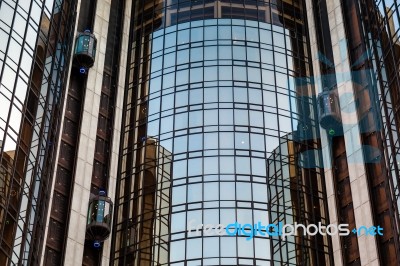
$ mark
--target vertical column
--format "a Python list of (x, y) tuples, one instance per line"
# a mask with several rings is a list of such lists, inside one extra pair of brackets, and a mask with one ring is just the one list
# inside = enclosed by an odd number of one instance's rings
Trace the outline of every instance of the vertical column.
[[(316, 22), (314, 19), (314, 8), (312, 0), (306, 0), (307, 17), (310, 40), (310, 44), (312, 61), (315, 84), (315, 91), (317, 95), (323, 91), (323, 86), (321, 80), (322, 75), (320, 67), (320, 60), (319, 56), (320, 52), (317, 41), (316, 30), (317, 32)], [(338, 214), (334, 184), (334, 179), (331, 167), (325, 167), (324, 171), (325, 179), (326, 193), (328, 201), (329, 217), (329, 224), (339, 224)], [(340, 237), (337, 233), (331, 237), (332, 241), (333, 256), (335, 265), (339, 266), (343, 265), (343, 252), (341, 248)], [(330, 166), (333, 159), (331, 154), (328, 137), (323, 133), (325, 130), (321, 127), (321, 146), (324, 162), (324, 166)]]
[[(115, 107), (114, 120), (113, 137), (111, 150), (111, 154), (110, 173), (108, 183), (108, 196), (116, 203), (115, 191), (116, 193), (116, 184), (118, 168), (119, 152), (121, 132), (121, 124), (123, 105), (125, 83), (126, 69), (128, 54), (129, 31), (130, 25), (132, 4), (132, 0), (126, 0), (124, 14), (122, 36), (122, 40), (120, 52), (119, 71), (118, 84)], [(110, 239), (104, 242), (102, 258), (102, 266), (108, 266), (110, 263), (111, 241)]]
[[(338, 93), (340, 101), (341, 111), (346, 149), (347, 159), (349, 166), (349, 172), (356, 226), (366, 226), (368, 227), (373, 225), (373, 219), (372, 210), (364, 161), (357, 114), (354, 93), (354, 85), (351, 79), (351, 73), (349, 56), (347, 50), (346, 36), (340, 0), (331, 0), (327, 2), (327, 7), (329, 22), (337, 80)], [(378, 256), (378, 251), (375, 237), (363, 235), (358, 236), (358, 241), (361, 265), (379, 265)]]
[(83, 109), (82, 120), (77, 156), (74, 187), (73, 192), (71, 209), (67, 242), (65, 256), (64, 265), (81, 265), (82, 261), (85, 238), (87, 211), (90, 192), (91, 178), (93, 167), (94, 148), (95, 146), (98, 117), (102, 79), (104, 64), (107, 39), (108, 23), (110, 10), (111, 0), (98, 0), (96, 8), (95, 19), (93, 33), (97, 39), (97, 43), (96, 60), (93, 67), (89, 71), (87, 81), (86, 92)]

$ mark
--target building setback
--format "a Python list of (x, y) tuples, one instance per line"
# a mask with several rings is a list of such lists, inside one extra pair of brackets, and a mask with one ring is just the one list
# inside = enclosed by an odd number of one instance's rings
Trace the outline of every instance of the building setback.
[[(399, 219), (400, 147), (398, 135), (400, 131), (399, 12), (397, 1), (351, 0), (206, 0), (194, 1), (172, 0), (43, 0), (3, 0), (0, 4), (0, 265), (129, 265), (142, 266), (167, 265), (400, 265)], [(384, 234), (369, 235), (351, 232), (347, 235), (306, 234), (301, 227), (296, 235), (277, 236), (279, 224), (304, 225), (348, 224), (348, 230), (381, 226)], [(278, 225), (257, 231), (251, 228), (269, 224)], [(223, 226), (222, 234), (216, 227)]]

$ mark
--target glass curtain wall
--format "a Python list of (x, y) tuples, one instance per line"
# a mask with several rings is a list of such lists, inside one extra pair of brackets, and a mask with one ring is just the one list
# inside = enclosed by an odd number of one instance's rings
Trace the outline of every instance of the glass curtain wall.
[(381, 224), (387, 229), (385, 235), (378, 238), (381, 259), (385, 265), (395, 265), (399, 264), (400, 241), (399, 237), (400, 227), (400, 204), (399, 200), (400, 192), (399, 188), (400, 178), (400, 146), (399, 142), (400, 122), (400, 113), (398, 107), (400, 103), (399, 89), (400, 85), (399, 67), (400, 59), (400, 37), (399, 33), (400, 27), (400, 17), (399, 2), (395, 0), (361, 1), (359, 5), (359, 12), (369, 20), (363, 21), (364, 38), (367, 48), (363, 55), (368, 63), (363, 63), (368, 67), (367, 71), (371, 73), (373, 81), (372, 91), (376, 96), (376, 105), (375, 109), (381, 116), (380, 136), (376, 142), (379, 149), (375, 159), (377, 163), (368, 165), (368, 173), (373, 176), (375, 168), (381, 169), (383, 180), (373, 181), (372, 188), (374, 199), (378, 206), (375, 206), (375, 222)]
[[(323, 172), (319, 167), (318, 123), (316, 117), (316, 98), (310, 79), (312, 75), (303, 2), (297, 1), (135, 1), (131, 31), (130, 58), (125, 98), (120, 161), (112, 245), (112, 265), (295, 265), (331, 265), (329, 240), (321, 236), (301, 236), (282, 239), (277, 236), (230, 236), (225, 231), (220, 235), (201, 229), (194, 231), (199, 225), (277, 223), (327, 224)], [(151, 152), (156, 142), (162, 152)], [(154, 157), (153, 163), (149, 164), (148, 159)]]
[(5, 0), (0, 3), (0, 144), (0, 238), (1, 242), (0, 253), (0, 264), (38, 264), (45, 226), (45, 214), (47, 210), (53, 165), (50, 159), (54, 156), (57, 139), (65, 77), (70, 50), (75, 4), (74, 0), (54, 0), (40, 1), (21, 0), (17, 1)]

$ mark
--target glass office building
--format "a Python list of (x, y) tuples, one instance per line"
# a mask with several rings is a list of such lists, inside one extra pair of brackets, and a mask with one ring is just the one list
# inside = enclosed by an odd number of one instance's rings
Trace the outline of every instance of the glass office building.
[[(399, 37), (400, 8), (397, 0), (44, 0), (0, 0), (0, 265), (132, 265), (139, 266), (172, 265), (345, 265), (353, 266), (400, 265), (399, 162), (400, 46)], [(357, 229), (347, 235), (314, 233), (305, 234), (301, 226), (295, 235), (279, 237), (279, 224), (306, 225), (348, 224), (349, 230)], [(383, 228), (383, 235), (358, 234), (357, 228), (379, 226)]]
[[(323, 170), (317, 167), (319, 152), (319, 127), (316, 111), (316, 94), (309, 78), (312, 74), (304, 1), (169, 1), (135, 1), (131, 28), (132, 36), (130, 44), (129, 78), (125, 93), (121, 142), (120, 169), (116, 195), (112, 265), (270, 265), (274, 263), (289, 265), (331, 265), (333, 260), (329, 255), (331, 246), (327, 237), (301, 235), (283, 240), (278, 237), (256, 236), (250, 240), (244, 236), (210, 235), (203, 230), (193, 235), (189, 230), (202, 224), (255, 224), (282, 223), (328, 224)], [(151, 176), (147, 173), (149, 140), (157, 140), (160, 146), (169, 152), (167, 161), (157, 158), (155, 164), (159, 169), (168, 164), (171, 177), (167, 187), (150, 182)], [(151, 216), (146, 198), (158, 194), (163, 195), (166, 205), (154, 200), (151, 204)], [(169, 225), (169, 230), (162, 230), (163, 225)], [(150, 237), (143, 228), (154, 233)]]

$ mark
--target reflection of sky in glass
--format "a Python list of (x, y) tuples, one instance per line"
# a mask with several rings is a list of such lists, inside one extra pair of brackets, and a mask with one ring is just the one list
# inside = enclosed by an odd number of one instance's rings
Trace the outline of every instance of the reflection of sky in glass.
[[(178, 26), (183, 30), (177, 32), (172, 30), (173, 27), (167, 28), (167, 34), (162, 30), (153, 33), (150, 90), (148, 136), (154, 136), (158, 134), (159, 124), (155, 119), (159, 119), (158, 112), (172, 110), (173, 106), (181, 107), (198, 102), (220, 102), (227, 98), (223, 96), (225, 88), (204, 88), (204, 100), (202, 90), (191, 89), (188, 97), (187, 87), (181, 87), (182, 92), (178, 91), (174, 93), (173, 87), (204, 81), (227, 80), (261, 83), (261, 77), (265, 80), (275, 83), (278, 94), (278, 107), (295, 113), (297, 112), (296, 99), (294, 94), (295, 88), (294, 78), (285, 74), (288, 70), (293, 70), (293, 60), (291, 56), (285, 53), (285, 49), (290, 50), (292, 46), (288, 31), (278, 26), (272, 25), (273, 32), (270, 24), (261, 25), (261, 29), (242, 26), (224, 26), (212, 26), (223, 20), (207, 20), (207, 31), (202, 27), (186, 29), (191, 23), (185, 23)], [(240, 94), (240, 88), (234, 88), (235, 102), (241, 102), (245, 104), (254, 103), (258, 100), (270, 101), (275, 98), (275, 93), (270, 97), (257, 96), (249, 99), (245, 89), (243, 95)], [(284, 131), (283, 135), (297, 128), (298, 120), (282, 117), (280, 126)], [(163, 134), (172, 130), (173, 117), (165, 117), (160, 127)], [(246, 115), (235, 111), (235, 116), (238, 121), (238, 125), (245, 125), (249, 123)], [(176, 120), (175, 131), (185, 127), (186, 115), (181, 113), (181, 118)], [(242, 45), (245, 40), (265, 43), (262, 48), (247, 46)], [(229, 65), (232, 60), (238, 60), (251, 62), (246, 66), (236, 65)], [(270, 64), (276, 66), (277, 71), (261, 69), (260, 64)], [(221, 123), (231, 124), (229, 113)], [(202, 119), (190, 117), (189, 121), (193, 124)], [(204, 41), (205, 46), (192, 45), (199, 41)], [(215, 67), (213, 60), (219, 60), (220, 64)], [(181, 45), (189, 43), (193, 44), (185, 48)], [(272, 44), (272, 39), (275, 51), (271, 50)], [(229, 111), (221, 111), (219, 115), (224, 116), (223, 112)], [(192, 64), (188, 70), (186, 64)], [(173, 72), (177, 64), (177, 73)], [(216, 90), (215, 98), (211, 98)], [(227, 97), (233, 93), (229, 92)]]
[(394, 29), (391, 29), (391, 34), (394, 34), (399, 28), (400, 23), (398, 18), (399, 14), (395, 12), (397, 8), (395, 2), (394, 4), (394, 0), (390, 0), (382, 1), (383, 0), (379, 1), (379, 5), (378, 7), (382, 17), (389, 16), (390, 16), (393, 11), (393, 15), (389, 18), (389, 23), (393, 23)]
[[(0, 18), (5, 23), (0, 23), (0, 72), (3, 71), (0, 87), (0, 139), (3, 143), (4, 151), (15, 150), (15, 143), (20, 130), (23, 105), (25, 101), (29, 80), (28, 76), (30, 75), (32, 66), (34, 50), (41, 14), (41, 8), (36, 2), (28, 0), (20, 0), (17, 5), (13, 2), (3, 3), (0, 7)], [(51, 16), (51, 11), (53, 8), (54, 0), (47, 0), (45, 3), (45, 12), (48, 18)], [(28, 23), (26, 19), (25, 12), (30, 14), (29, 18), (35, 23)], [(5, 128), (7, 121), (9, 126), (7, 130), (8, 135), (5, 135)], [(19, 65), (20, 69), (19, 76), (15, 73)], [(25, 40), (24, 49), (21, 44)], [(18, 9), (20, 14), (14, 11)], [(14, 38), (10, 39), (11, 34)], [(10, 42), (7, 47), (8, 40)], [(4, 64), (6, 61), (8, 65)]]
[[(45, 4), (46, 8), (45, 7), (45, 12), (47, 16), (47, 17), (51, 17), (51, 13), (53, 9), (54, 1), (55, 0), (47, 0)], [(55, 12), (56, 11), (55, 13), (57, 13), (58, 8), (57, 8), (60, 4), (58, 3), (62, 1), (61, 0), (57, 0), (58, 4), (57, 3), (55, 10), (56, 8)]]
[[(298, 127), (298, 119), (303, 119), (302, 123), (311, 123), (302, 116), (301, 104), (309, 108), (313, 104), (309, 97), (299, 96), (295, 93), (299, 88), (295, 81), (292, 42), (289, 31), (263, 22), (252, 27), (240, 21), (233, 20), (233, 25), (227, 26), (224, 19), (192, 23), (184, 23), (154, 32), (152, 38), (147, 135), (158, 139), (163, 147), (173, 151), (173, 182), (171, 197), (171, 205), (175, 208), (183, 204), (212, 204), (219, 200), (221, 205), (210, 205), (210, 209), (195, 209), (185, 212), (172, 211), (171, 233), (178, 233), (185, 230), (189, 221), (193, 220), (193, 224), (210, 223), (231, 223), (237, 220), (243, 223), (268, 222), (267, 209), (265, 203), (269, 201), (267, 185), (258, 181), (263, 178), (274, 175), (267, 170), (266, 159), (282, 145), (280, 137), (291, 135)], [(171, 261), (201, 257), (200, 253), (192, 252), (194, 246), (199, 250), (207, 250), (207, 257), (216, 252), (215, 256), (225, 257), (236, 256), (269, 259), (271, 255), (242, 238), (235, 238), (221, 237), (223, 243), (214, 242), (211, 238), (203, 236), (203, 240), (183, 239), (179, 236), (171, 243), (170, 256)], [(257, 202), (258, 207), (245, 209), (235, 208), (234, 200), (246, 206), (252, 201)], [(269, 246), (269, 242), (258, 238), (257, 243), (265, 248)], [(185, 249), (186, 245), (192, 247), (184, 253), (173, 251)], [(249, 180), (250, 173), (259, 179)], [(206, 241), (212, 248), (205, 246)], [(289, 171), (284, 167), (281, 171)], [(191, 154), (186, 159), (186, 153)], [(195, 28), (187, 29), (190, 25)], [(236, 181), (235, 175), (240, 176)], [(238, 263), (234, 259), (232, 264)]]

